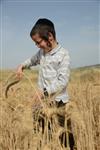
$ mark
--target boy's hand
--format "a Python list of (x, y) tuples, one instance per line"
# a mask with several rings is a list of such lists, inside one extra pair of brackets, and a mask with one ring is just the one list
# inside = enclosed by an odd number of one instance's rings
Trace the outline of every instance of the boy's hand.
[(23, 75), (23, 65), (19, 65), (17, 68), (16, 75), (18, 79), (21, 79)]

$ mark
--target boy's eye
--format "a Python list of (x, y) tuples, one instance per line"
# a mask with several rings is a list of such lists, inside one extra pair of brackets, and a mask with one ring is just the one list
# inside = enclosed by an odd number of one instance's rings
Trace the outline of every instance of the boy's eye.
[(42, 38), (40, 41), (36, 41), (35, 44), (37, 45), (42, 44), (40, 43), (44, 40)]

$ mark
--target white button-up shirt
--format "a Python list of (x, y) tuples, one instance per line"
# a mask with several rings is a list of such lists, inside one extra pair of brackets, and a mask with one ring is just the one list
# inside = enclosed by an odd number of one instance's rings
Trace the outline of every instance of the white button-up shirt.
[(30, 68), (31, 66), (40, 65), (39, 74), (38, 84), (40, 89), (43, 91), (44, 88), (46, 88), (46, 89), (49, 94), (53, 94), (56, 93), (55, 100), (58, 101), (62, 100), (64, 103), (68, 102), (69, 98), (67, 90), (66, 90), (70, 74), (70, 58), (67, 50), (63, 48), (59, 43), (56, 48), (52, 49), (51, 51), (45, 54), (44, 55), (44, 51), (41, 49), (39, 49), (39, 50), (36, 55), (35, 55), (31, 58), (26, 60), (23, 64), (25, 68)]

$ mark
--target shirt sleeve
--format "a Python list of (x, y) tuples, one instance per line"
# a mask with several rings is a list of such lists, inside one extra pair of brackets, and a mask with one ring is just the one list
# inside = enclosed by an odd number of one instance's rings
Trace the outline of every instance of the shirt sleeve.
[(23, 67), (26, 68), (30, 68), (31, 66), (35, 66), (39, 64), (40, 64), (40, 56), (41, 58), (40, 49), (35, 55), (30, 58), (29, 58), (22, 63)]
[(64, 90), (67, 86), (69, 80), (70, 72), (70, 59), (69, 55), (64, 55), (61, 61), (59, 62), (57, 72), (57, 78), (51, 85), (50, 83), (50, 87), (47, 87), (47, 90), (49, 94), (58, 93), (59, 93)]

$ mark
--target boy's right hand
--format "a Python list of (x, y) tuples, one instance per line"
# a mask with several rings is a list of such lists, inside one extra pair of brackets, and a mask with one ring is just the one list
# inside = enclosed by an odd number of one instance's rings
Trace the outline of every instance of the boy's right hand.
[(18, 79), (21, 79), (23, 76), (23, 65), (22, 64), (17, 67), (16, 75)]

